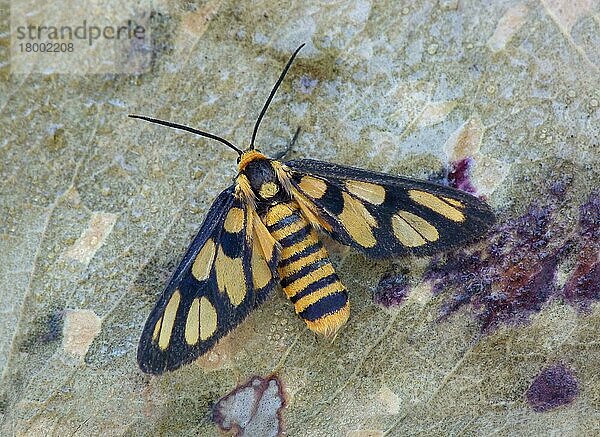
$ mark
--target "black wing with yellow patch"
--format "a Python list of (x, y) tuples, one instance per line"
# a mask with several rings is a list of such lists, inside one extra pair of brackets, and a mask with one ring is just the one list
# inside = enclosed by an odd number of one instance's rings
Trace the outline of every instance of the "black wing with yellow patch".
[(269, 240), (268, 232), (250, 205), (236, 198), (233, 185), (218, 196), (199, 231), (146, 322), (138, 348), (138, 363), (143, 372), (155, 374), (173, 370), (205, 353), (222, 337), (241, 322), (253, 308), (265, 300), (278, 280), (277, 272), (278, 252), (274, 241)]
[(451, 248), (482, 236), (495, 221), (493, 213), (486, 203), (462, 191), (429, 182), (394, 176), (312, 160), (296, 160), (284, 163), (291, 171), (292, 193), (305, 212), (315, 217), (319, 225), (336, 240), (360, 251), (371, 257), (380, 258), (406, 253), (425, 255)]

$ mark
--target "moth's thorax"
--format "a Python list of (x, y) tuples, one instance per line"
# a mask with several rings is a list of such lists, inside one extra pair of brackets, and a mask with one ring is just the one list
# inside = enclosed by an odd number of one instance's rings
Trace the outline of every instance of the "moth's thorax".
[(276, 162), (269, 159), (259, 152), (251, 150), (244, 152), (240, 159), (238, 182), (241, 178), (247, 180), (250, 189), (258, 201), (270, 203), (277, 203), (287, 198), (286, 190), (282, 187), (280, 177), (277, 170)]

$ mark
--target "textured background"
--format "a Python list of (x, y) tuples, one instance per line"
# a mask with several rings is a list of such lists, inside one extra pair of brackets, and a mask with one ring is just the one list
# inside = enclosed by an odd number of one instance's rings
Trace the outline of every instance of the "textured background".
[[(153, 43), (135, 50), (151, 51), (151, 66), (135, 75), (10, 75), (8, 14), (2, 14), (0, 41), (0, 172), (0, 374), (0, 435), (75, 435), (216, 434), (211, 410), (216, 401), (252, 377), (277, 373), (286, 396), (283, 426), (290, 436), (480, 435), (589, 435), (600, 432), (600, 365), (598, 287), (598, 216), (600, 101), (600, 10), (593, 0), (563, 0), (480, 2), (463, 0), (418, 1), (244, 2), (215, 1), (160, 3), (151, 19)], [(498, 213), (500, 224), (494, 235), (512, 241), (499, 253), (482, 240), (474, 257), (493, 257), (463, 268), (473, 276), (460, 278), (464, 256), (453, 255), (455, 280), (432, 292), (433, 282), (445, 284), (448, 272), (432, 272), (431, 259), (408, 258), (376, 263), (330, 243), (333, 260), (351, 293), (354, 314), (333, 345), (310, 334), (279, 291), (209, 355), (181, 370), (155, 378), (139, 372), (134, 353), (144, 320), (215, 197), (235, 176), (235, 154), (218, 144), (125, 117), (134, 111), (210, 130), (240, 145), (246, 145), (260, 107), (290, 53), (302, 42), (307, 43), (269, 111), (258, 136), (259, 149), (269, 154), (279, 151), (299, 125), (303, 130), (291, 157), (309, 157), (391, 173), (442, 179), (451, 162), (470, 156), (470, 181)], [(387, 308), (372, 301), (382, 275), (402, 275), (402, 304)], [(526, 391), (544, 368), (554, 368), (549, 396), (562, 407), (546, 410)], [(466, 293), (459, 287), (493, 271), (491, 283)], [(447, 317), (439, 317), (455, 300), (460, 301)], [(266, 410), (264, 421), (273, 420), (273, 408)], [(525, 274), (525, 286), (514, 285)], [(264, 394), (278, 397), (270, 387)]]

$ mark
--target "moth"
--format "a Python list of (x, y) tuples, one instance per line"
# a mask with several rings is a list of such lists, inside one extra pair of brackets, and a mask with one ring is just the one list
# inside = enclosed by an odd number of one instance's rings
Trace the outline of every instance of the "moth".
[(250, 312), (267, 299), (278, 282), (294, 306), (294, 310), (311, 331), (331, 338), (348, 321), (350, 310), (347, 289), (340, 280), (319, 237), (323, 233), (369, 257), (384, 258), (407, 254), (427, 255), (465, 243), (483, 235), (494, 221), (494, 215), (486, 203), (471, 195), (442, 185), (309, 159), (282, 161), (270, 158), (254, 148), (257, 131), (268, 107), (302, 45), (292, 55), (270, 93), (255, 124), (249, 147), (243, 150), (226, 140), (215, 135), (179, 124), (138, 115), (132, 117), (197, 134), (220, 142), (238, 153), (238, 172), (233, 184), (219, 195), (211, 207), (200, 229), (149, 316), (141, 336), (137, 357), (140, 368), (146, 373), (157, 374), (176, 369), (209, 351), (217, 341), (242, 322)]

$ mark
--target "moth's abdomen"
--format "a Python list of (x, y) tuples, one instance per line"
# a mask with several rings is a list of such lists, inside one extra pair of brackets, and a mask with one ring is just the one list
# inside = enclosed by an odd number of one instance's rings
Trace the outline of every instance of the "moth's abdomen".
[(328, 257), (328, 253), (321, 243), (315, 230), (305, 218), (296, 202), (278, 203), (268, 209), (265, 220), (268, 230), (281, 246), (281, 255), (278, 267), (282, 288), (287, 296), (294, 304), (296, 313), (304, 320), (311, 331), (327, 336), (333, 336), (349, 317), (349, 303), (346, 289), (339, 279)]

